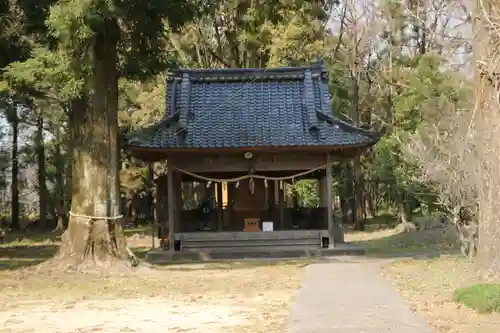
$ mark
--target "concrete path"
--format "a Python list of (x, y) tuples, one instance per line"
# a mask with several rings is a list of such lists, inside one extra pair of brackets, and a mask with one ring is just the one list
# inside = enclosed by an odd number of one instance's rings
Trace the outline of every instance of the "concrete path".
[(409, 310), (408, 304), (381, 274), (380, 266), (388, 261), (377, 259), (339, 257), (328, 262), (314, 264), (307, 267), (305, 277), (298, 292), (295, 306), (293, 307), (289, 325), (289, 333), (436, 333), (427, 324), (424, 319)]

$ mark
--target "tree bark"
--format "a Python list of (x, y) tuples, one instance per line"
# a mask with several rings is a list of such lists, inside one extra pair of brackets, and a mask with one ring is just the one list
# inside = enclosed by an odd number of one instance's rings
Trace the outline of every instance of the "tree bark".
[(68, 261), (71, 266), (77, 266), (84, 269), (89, 266), (131, 265), (135, 266), (138, 262), (127, 245), (122, 226), (122, 218), (118, 218), (120, 211), (119, 160), (117, 114), (118, 92), (117, 49), (119, 37), (119, 27), (115, 19), (106, 19), (96, 33), (92, 47), (92, 73), (88, 83), (91, 88), (88, 97), (75, 101), (70, 114), (70, 125), (72, 136), (73, 165), (72, 170), (72, 195), (71, 212), (68, 227), (62, 238), (62, 244), (56, 259)]
[(364, 185), (362, 172), (361, 168), (360, 157), (356, 157), (353, 161), (353, 180), (354, 178), (353, 187), (353, 218), (354, 230), (361, 231), (365, 231), (365, 225), (364, 220), (362, 214), (363, 210), (364, 198)]
[(47, 202), (48, 196), (46, 184), (45, 156), (45, 149), (43, 132), (44, 122), (42, 111), (39, 109), (37, 110), (36, 131), (36, 141), (37, 169), (38, 183), (39, 205), (39, 217), (40, 227), (45, 228), (47, 227)]
[(368, 189), (366, 197), (366, 201), (365, 206), (366, 204), (367, 215), (373, 218), (377, 216), (377, 213), (375, 205), (375, 192), (373, 189), (373, 185), (374, 184), (370, 183), (368, 185)]
[(352, 202), (352, 194), (353, 196), (352, 186), (351, 171), (346, 162), (341, 162), (341, 180), (339, 183), (338, 188), (340, 205), (342, 218), (342, 223), (346, 226), (350, 222), (349, 209)]
[[(477, 0), (476, 5), (476, 17), (474, 29), (475, 33), (474, 53), (475, 77), (476, 114), (475, 123), (480, 127), (480, 132), (483, 136), (481, 145), (487, 148), (482, 151), (484, 155), (480, 170), (480, 184), (478, 192), (479, 212), (478, 246), (477, 263), (479, 270), (487, 274), (492, 273), (497, 275), (500, 271), (500, 222), (498, 213), (500, 198), (498, 190), (499, 177), (496, 165), (498, 165), (498, 150), (487, 149), (494, 146), (490, 142), (495, 139), (498, 123), (498, 76), (496, 64), (498, 60), (498, 46), (500, 38), (496, 28), (499, 20), (497, 12), (500, 7), (499, 0)], [(481, 63), (485, 63), (484, 69)]]
[(55, 128), (55, 166), (56, 170), (55, 181), (56, 203), (57, 223), (55, 230), (64, 230), (64, 218), (66, 215), (65, 204), (64, 200), (65, 196), (64, 185), (64, 162), (62, 158), (61, 149), (61, 144), (62, 144), (60, 127), (56, 125)]
[(17, 112), (17, 106), (15, 103), (10, 111), (10, 115), (9, 120), (11, 127), (12, 131), (11, 164), (11, 228), (15, 230), (20, 230), (19, 207), (19, 181), (18, 172), (19, 174), (18, 165), (18, 140), (19, 120)]

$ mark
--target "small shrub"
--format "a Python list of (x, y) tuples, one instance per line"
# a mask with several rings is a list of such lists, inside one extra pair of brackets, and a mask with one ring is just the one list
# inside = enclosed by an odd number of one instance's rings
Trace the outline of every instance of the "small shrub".
[(460, 288), (455, 291), (454, 300), (480, 313), (500, 312), (500, 284), (478, 284), (476, 285)]

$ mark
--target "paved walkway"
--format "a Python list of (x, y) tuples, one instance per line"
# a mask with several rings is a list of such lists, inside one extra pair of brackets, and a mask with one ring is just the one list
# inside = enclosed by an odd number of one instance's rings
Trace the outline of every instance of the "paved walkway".
[(319, 263), (311, 265), (306, 268), (306, 275), (298, 292), (295, 306), (293, 307), (289, 325), (289, 333), (431, 333), (435, 333), (427, 324), (424, 319), (411, 312), (405, 301), (393, 287), (380, 273), (380, 266), (388, 261), (377, 259), (340, 257), (324, 263)]

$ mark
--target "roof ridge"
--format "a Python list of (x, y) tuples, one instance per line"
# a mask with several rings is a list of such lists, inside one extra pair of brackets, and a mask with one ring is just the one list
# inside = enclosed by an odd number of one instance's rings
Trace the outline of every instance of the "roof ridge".
[(215, 72), (219, 73), (230, 72), (275, 72), (300, 71), (304, 71), (310, 69), (325, 69), (324, 65), (320, 64), (311, 64), (313, 65), (297, 66), (271, 67), (251, 68), (177, 68), (172, 70), (171, 73), (183, 72), (200, 73), (206, 73)]
[(270, 80), (275, 79), (304, 79), (304, 75), (306, 71), (311, 71), (314, 77), (322, 76), (322, 78), (326, 78), (327, 72), (326, 68), (321, 64), (313, 64), (315, 65), (288, 67), (266, 68), (225, 68), (219, 69), (215, 68), (209, 69), (199, 69), (181, 68), (175, 69), (167, 73), (167, 80), (170, 81), (181, 78), (185, 74), (189, 74), (192, 81), (215, 81), (220, 80), (229, 81), (233, 81), (245, 79), (251, 80), (260, 79)]

